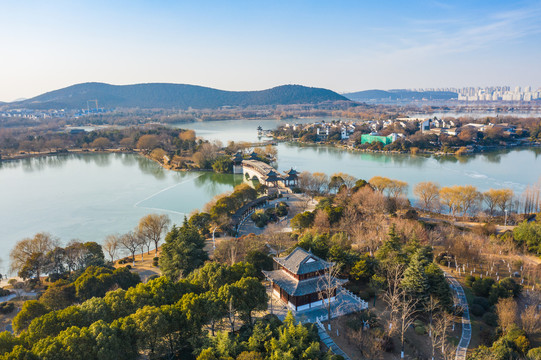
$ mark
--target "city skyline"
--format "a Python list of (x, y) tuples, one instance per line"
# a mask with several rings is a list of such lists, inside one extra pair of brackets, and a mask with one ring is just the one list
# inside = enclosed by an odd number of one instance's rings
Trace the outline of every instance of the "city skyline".
[(406, 4), (393, 1), (382, 4), (362, 4), (347, 1), (336, 4), (303, 1), (262, 3), (236, 2), (226, 4), (210, 1), (195, 4), (166, 1), (152, 2), (107, 2), (29, 1), (2, 4), (3, 12), (8, 15), (0, 27), (8, 36), (1, 41), (4, 55), (0, 60), (0, 101), (12, 101), (19, 98), (30, 98), (39, 94), (78, 83), (95, 81), (121, 85), (126, 84), (156, 82), (186, 83), (228, 90), (258, 90), (284, 84), (297, 84), (327, 88), (342, 93), (372, 89), (441, 88), (486, 87), (501, 85), (538, 88), (541, 83), (541, 67), (535, 66), (541, 53), (541, 1), (506, 2), (494, 1), (441, 3), (436, 1), (418, 1)]

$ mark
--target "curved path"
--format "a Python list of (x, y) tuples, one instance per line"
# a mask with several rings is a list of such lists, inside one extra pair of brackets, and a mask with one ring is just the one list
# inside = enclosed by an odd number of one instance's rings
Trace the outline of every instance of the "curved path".
[(471, 339), (472, 331), (469, 313), (469, 309), (466, 297), (463, 289), (459, 282), (455, 278), (449, 274), (445, 273), (446, 278), (449, 282), (457, 297), (458, 305), (462, 307), (463, 311), (462, 320), (462, 335), (458, 346), (456, 352), (455, 360), (465, 360), (466, 358), (467, 350)]

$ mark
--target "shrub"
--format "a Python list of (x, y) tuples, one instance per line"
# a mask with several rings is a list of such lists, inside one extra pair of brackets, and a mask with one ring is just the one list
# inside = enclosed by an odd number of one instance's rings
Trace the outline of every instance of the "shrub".
[(147, 280), (147, 283), (155, 279), (159, 278), (159, 275), (155, 274), (154, 274), (150, 276), (149, 276)]
[(403, 217), (406, 219), (412, 220), (416, 220), (418, 219), (418, 215), (417, 211), (413, 209), (409, 209), (404, 215)]
[(276, 208), (276, 215), (280, 217), (286, 216), (288, 213), (288, 205), (284, 202), (280, 202)]
[(528, 359), (535, 360), (541, 360), (541, 347), (537, 347), (530, 350), (529, 351), (527, 355), (528, 355)]
[(418, 335), (422, 335), (426, 334), (426, 328), (423, 326), (416, 326), (415, 329), (415, 331)]
[(471, 288), (476, 279), (475, 277), (471, 275), (467, 275), (465, 278), (465, 284), (466, 286)]
[(483, 297), (475, 297), (473, 301), (473, 304), (476, 304), (481, 306), (486, 310), (488, 310), (490, 307), (491, 306), (488, 300), (489, 299), (487, 299)]
[(0, 303), (0, 313), (3, 314), (8, 314), (12, 312), (14, 310), (15, 306), (13, 302), (2, 302), (4, 303)]
[(475, 304), (474, 303), (471, 307), (471, 313), (476, 316), (478, 317), (483, 316), (484, 312), (485, 314), (485, 310), (481, 305)]
[(486, 278), (480, 279), (481, 278), (476, 278), (472, 285), (472, 290), (475, 296), (488, 297), (490, 293), (492, 286), (495, 282), (494, 279), (490, 278)]
[(486, 312), (482, 317), (483, 322), (488, 325), (494, 327), (498, 325), (498, 318), (496, 314), (490, 312)]
[(132, 266), (128, 264), (128, 266), (127, 264), (125, 268), (130, 269), (132, 268)]
[(0, 288), (0, 297), (2, 297), (7, 296), (11, 294), (11, 291), (3, 288)]
[(158, 267), (159, 265), (159, 257), (154, 257), (152, 263), (152, 264), (154, 267)]
[(530, 346), (530, 343), (526, 336), (522, 335), (521, 335), (514, 340), (515, 344), (517, 347), (521, 352), (521, 353), (526, 354)]

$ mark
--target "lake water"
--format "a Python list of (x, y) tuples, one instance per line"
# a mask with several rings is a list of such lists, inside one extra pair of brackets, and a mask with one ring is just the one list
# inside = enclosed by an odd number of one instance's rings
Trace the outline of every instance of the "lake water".
[[(369, 179), (374, 176), (379, 175), (408, 182), (411, 186), (422, 181), (434, 181), (443, 186), (461, 184), (470, 184), (476, 186), (482, 191), (492, 188), (508, 187), (520, 194), (527, 185), (537, 182), (541, 176), (541, 148), (506, 150), (458, 158), (454, 156), (438, 157), (418, 155), (371, 153), (345, 150), (330, 146), (313, 146), (294, 143), (279, 143), (277, 147), (278, 153), (278, 170), (285, 171), (292, 167), (299, 171), (323, 172), (329, 174), (340, 172), (348, 173), (358, 178)], [(308, 122), (316, 120), (302, 119), (285, 121), (269, 120), (233, 120), (201, 123), (179, 124), (179, 127), (194, 129), (197, 134), (211, 140), (220, 140), (225, 144), (229, 141), (246, 141), (255, 142), (259, 140), (256, 129), (259, 125), (265, 129), (272, 129), (282, 124), (298, 122)]]
[(200, 208), (214, 196), (229, 190), (242, 181), (242, 175), (218, 174), (207, 172), (178, 172), (165, 170), (153, 161), (134, 154), (85, 154), (75, 155), (42, 157), (0, 163), (0, 241), (1, 246), (0, 261), (0, 272), (4, 275), (8, 267), (9, 252), (16, 241), (42, 231), (46, 231), (60, 238), (63, 243), (75, 238), (85, 241), (102, 241), (108, 234), (125, 232), (134, 228), (141, 217), (149, 213), (166, 213), (177, 224), (194, 209)]
[[(165, 170), (152, 161), (134, 154), (85, 154), (81, 155), (55, 156), (4, 162), (0, 162), (0, 260), (0, 272), (5, 273), (8, 267), (9, 251), (16, 241), (42, 231), (49, 232), (65, 243), (73, 238), (101, 242), (108, 234), (125, 232), (135, 227), (141, 217), (152, 212), (168, 214), (175, 223), (180, 223), (185, 215), (201, 207), (216, 195), (229, 190), (242, 181), (241, 175), (223, 175), (206, 172), (178, 172)], [(328, 174), (344, 172), (365, 180), (378, 175), (406, 181), (411, 185), (421, 181), (437, 181), (440, 185), (473, 184), (482, 191), (492, 188), (510, 187), (518, 194), (529, 184), (535, 183), (541, 175), (541, 149), (523, 149), (471, 156), (458, 159), (454, 156), (443, 158), (403, 155), (389, 155), (346, 151), (331, 147), (301, 146), (297, 144), (279, 143), (278, 148), (278, 169), (282, 171), (293, 167), (300, 171), (324, 172)], [(221, 141), (225, 144), (229, 141), (258, 141), (256, 127), (271, 129), (286, 122), (273, 120), (233, 120), (201, 123), (178, 124), (178, 127), (195, 129), (198, 136)]]

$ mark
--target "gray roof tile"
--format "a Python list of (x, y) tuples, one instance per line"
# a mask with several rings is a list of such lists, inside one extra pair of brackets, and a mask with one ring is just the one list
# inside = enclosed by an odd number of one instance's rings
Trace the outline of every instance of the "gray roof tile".
[(275, 261), (293, 273), (298, 275), (305, 274), (317, 271), (326, 269), (333, 265), (333, 263), (324, 260), (316, 256), (309, 251), (306, 251), (298, 246), (295, 250), (288, 255), (284, 257), (278, 257), (274, 258)]
[[(267, 278), (276, 284), (290, 295), (295, 296), (300, 296), (318, 292), (318, 288), (320, 289), (324, 288), (324, 283), (321, 276), (304, 280), (298, 281), (286, 273), (282, 270), (277, 270), (273, 271), (263, 271), (263, 272)], [(348, 281), (343, 279), (333, 278), (333, 284), (343, 285)]]

